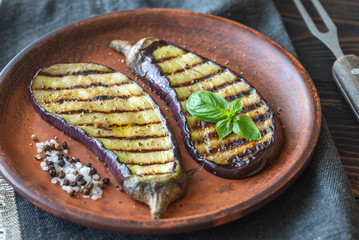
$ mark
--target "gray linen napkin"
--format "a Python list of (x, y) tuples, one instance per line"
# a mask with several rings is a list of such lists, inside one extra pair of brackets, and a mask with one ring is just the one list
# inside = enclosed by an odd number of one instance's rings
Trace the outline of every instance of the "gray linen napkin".
[[(17, 210), (22, 239), (196, 239), (359, 239), (359, 212), (338, 155), (330, 136), (325, 120), (318, 147), (312, 161), (302, 176), (282, 195), (261, 209), (239, 220), (211, 229), (191, 233), (168, 236), (146, 236), (124, 235), (101, 231), (80, 226), (54, 216), (38, 208), (15, 192)], [(164, 0), (137, 0), (133, 1), (101, 0), (92, 1), (86, 0), (63, 1), (59, 0), (40, 0), (31, 2), (26, 0), (4, 0), (0, 6), (0, 70), (4, 67), (19, 51), (41, 36), (61, 26), (92, 16), (122, 10), (151, 7), (179, 8), (209, 13), (229, 18), (242, 23), (259, 31), (276, 41), (291, 52), (295, 54), (289, 38), (284, 28), (279, 15), (272, 2), (268, 0), (227, 0), (223, 1), (185, 0), (180, 1)], [(0, 235), (2, 225), (0, 221)]]

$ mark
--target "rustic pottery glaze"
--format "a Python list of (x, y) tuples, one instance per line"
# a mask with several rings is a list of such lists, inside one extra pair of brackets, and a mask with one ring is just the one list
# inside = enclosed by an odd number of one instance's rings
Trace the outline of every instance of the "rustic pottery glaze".
[[(18, 54), (3, 71), (0, 76), (0, 170), (3, 177), (22, 195), (41, 208), (55, 215), (82, 225), (116, 232), (142, 234), (160, 234), (186, 232), (217, 226), (242, 217), (256, 210), (275, 198), (300, 176), (311, 159), (319, 136), (321, 125), (321, 111), (319, 97), (312, 80), (297, 60), (280, 46), (268, 38), (236, 22), (205, 14), (181, 10), (155, 9), (139, 10), (115, 13), (88, 19), (60, 29), (45, 36)], [(278, 117), (284, 127), (285, 141), (284, 149), (278, 159), (264, 171), (248, 179), (230, 180), (217, 177), (203, 170), (196, 173), (185, 197), (172, 204), (168, 209), (163, 219), (152, 219), (146, 205), (134, 201), (115, 187), (115, 179), (91, 151), (41, 119), (30, 102), (29, 84), (32, 78), (39, 69), (56, 63), (79, 62), (93, 62), (106, 65), (127, 75), (142, 84), (127, 68), (122, 55), (109, 48), (110, 40), (120, 38), (135, 41), (148, 36), (162, 38), (216, 61), (240, 73), (256, 88), (275, 110)], [(96, 166), (101, 177), (109, 176), (112, 182), (106, 189), (101, 200), (95, 200), (72, 198), (57, 185), (51, 184), (49, 174), (40, 168), (39, 161), (35, 160), (36, 148), (31, 138), (31, 134), (36, 134), (41, 142), (58, 136), (59, 140), (69, 142), (69, 154), (79, 158), (83, 163), (90, 162)], [(181, 135), (171, 112), (155, 93), (150, 92), (167, 117), (177, 137), (186, 170), (199, 166), (191, 158), (181, 142)]]

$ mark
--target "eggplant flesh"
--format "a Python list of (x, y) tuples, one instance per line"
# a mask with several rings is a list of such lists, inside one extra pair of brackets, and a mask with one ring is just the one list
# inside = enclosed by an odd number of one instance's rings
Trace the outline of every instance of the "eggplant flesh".
[[(129, 68), (156, 92), (171, 108), (179, 125), (186, 148), (194, 159), (203, 164), (204, 168), (215, 175), (225, 178), (234, 179), (249, 177), (259, 172), (274, 161), (279, 155), (284, 143), (282, 128), (272, 109), (256, 90), (243, 77), (231, 70), (208, 59), (165, 41), (154, 38), (144, 38), (137, 42), (132, 42), (121, 40), (114, 40), (110, 43), (110, 47), (126, 56), (126, 62)], [(223, 97), (230, 103), (235, 99), (243, 97), (243, 110), (240, 114), (246, 114), (254, 121), (262, 136), (261, 140), (256, 141), (245, 139), (233, 133), (220, 140), (215, 128), (215, 123), (210, 123), (196, 119), (187, 112), (186, 103), (189, 96), (196, 91), (211, 91)]]
[(102, 65), (91, 63), (68, 63), (66, 64), (56, 64), (40, 70), (33, 78), (30, 89), (32, 102), (41, 117), (83, 144), (93, 151), (97, 157), (108, 165), (110, 171), (122, 185), (125, 192), (134, 199), (148, 204), (153, 218), (159, 218), (163, 216), (168, 205), (185, 194), (191, 174), (184, 173), (178, 148), (175, 138), (166, 119), (154, 101), (140, 86), (123, 74)]

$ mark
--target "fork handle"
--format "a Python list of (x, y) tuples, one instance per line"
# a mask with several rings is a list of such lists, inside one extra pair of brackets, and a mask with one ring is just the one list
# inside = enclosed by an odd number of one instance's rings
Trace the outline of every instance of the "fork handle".
[(359, 122), (359, 57), (355, 55), (346, 55), (337, 59), (334, 64), (332, 70), (334, 79), (338, 87), (345, 98), (350, 107)]

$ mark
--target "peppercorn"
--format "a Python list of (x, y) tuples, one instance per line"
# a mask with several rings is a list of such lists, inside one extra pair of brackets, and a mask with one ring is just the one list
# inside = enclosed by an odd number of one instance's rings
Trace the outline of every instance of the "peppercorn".
[(79, 185), (84, 186), (88, 183), (87, 182), (85, 179), (82, 179), (78, 181)]
[(36, 135), (34, 133), (33, 135), (32, 133), (31, 138), (33, 141), (37, 141), (38, 139)]
[(110, 179), (108, 178), (103, 178), (102, 182), (107, 185), (110, 183)]
[(64, 154), (60, 152), (58, 154), (59, 159), (60, 158), (64, 158)]
[(53, 150), (55, 149), (55, 144), (53, 143), (50, 144), (50, 149)]
[(75, 190), (71, 189), (69, 192), (69, 194), (71, 197), (75, 196), (76, 192)]
[(54, 165), (54, 162), (52, 161), (47, 161), (47, 165), (50, 166), (50, 165)]
[(95, 186), (94, 185), (92, 182), (88, 182), (85, 186), (86, 188), (91, 189)]
[(49, 173), (51, 177), (55, 177), (56, 175), (56, 170), (52, 169), (51, 170), (50, 168)]
[(65, 161), (63, 159), (59, 159), (58, 164), (60, 167), (64, 167), (65, 165)]
[(56, 170), (54, 166), (55, 165), (49, 165), (48, 168), (50, 170), (54, 170), (55, 171)]
[(73, 158), (73, 159), (75, 163), (80, 162), (79, 158)]
[(86, 163), (86, 165), (84, 166), (91, 168), (92, 166), (92, 164), (90, 163)]
[(67, 157), (69, 156), (65, 156), (68, 158), (66, 158), (68, 162), (72, 164), (75, 163), (75, 160), (72, 158)]
[(52, 150), (50, 145), (45, 145), (44, 150), (46, 152), (48, 152)]
[(78, 181), (83, 180), (84, 176), (82, 174), (78, 174), (76, 177), (76, 181)]
[(77, 182), (76, 181), (72, 181), (70, 184), (70, 186), (74, 186), (72, 187), (78, 186)]
[(89, 172), (90, 175), (93, 175), (97, 173), (97, 170), (95, 168), (91, 168)]
[(55, 145), (55, 150), (60, 150), (61, 148), (61, 144), (57, 143)]
[(64, 179), (66, 175), (65, 172), (61, 171), (58, 176), (60, 179)]
[(70, 185), (70, 181), (67, 179), (66, 178), (63, 182), (63, 185), (66, 186)]
[(83, 192), (85, 196), (86, 195), (89, 195), (91, 191), (90, 190), (90, 189), (85, 188)]
[(62, 145), (63, 148), (66, 149), (67, 149), (68, 145), (67, 146), (67, 142), (63, 142)]

